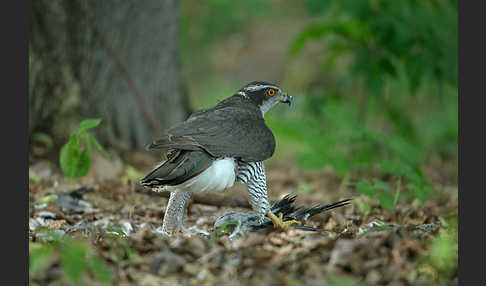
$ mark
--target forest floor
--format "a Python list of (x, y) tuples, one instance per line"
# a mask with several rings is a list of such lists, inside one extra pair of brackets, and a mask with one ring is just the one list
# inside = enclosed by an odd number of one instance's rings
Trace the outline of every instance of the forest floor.
[[(315, 216), (307, 223), (320, 229), (314, 232), (297, 230), (254, 233), (230, 240), (227, 235), (214, 235), (213, 226), (215, 219), (228, 209), (250, 210), (231, 206), (232, 198), (246, 198), (245, 187), (239, 184), (223, 193), (214, 194), (212, 205), (194, 201), (189, 206), (185, 227), (194, 226), (210, 234), (167, 238), (159, 232), (168, 198), (139, 191), (135, 178), (149, 170), (155, 162), (147, 156), (132, 154), (116, 161), (95, 159), (90, 175), (75, 181), (66, 180), (54, 163), (40, 160), (28, 168), (36, 175), (29, 185), (29, 218), (30, 285), (102, 285), (103, 281), (117, 285), (404, 285), (457, 285), (457, 211), (458, 207), (457, 162), (432, 162), (424, 168), (435, 189), (435, 196), (425, 203), (399, 202), (394, 211), (383, 210), (377, 200), (358, 195), (352, 183), (362, 176), (354, 174), (345, 180), (327, 168), (310, 172), (287, 166), (273, 166), (268, 168), (269, 199), (273, 202), (290, 193), (297, 194), (297, 204), (307, 206), (331, 203), (342, 199), (354, 198), (351, 204)], [(366, 174), (371, 178), (380, 174)], [(131, 168), (121, 162), (130, 162)], [(391, 178), (381, 177), (385, 181)]]

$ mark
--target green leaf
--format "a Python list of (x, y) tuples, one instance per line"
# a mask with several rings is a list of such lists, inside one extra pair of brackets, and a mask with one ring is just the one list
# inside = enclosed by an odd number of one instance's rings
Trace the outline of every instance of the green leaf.
[(114, 232), (118, 235), (120, 236), (124, 236), (126, 235), (124, 231), (119, 227), (115, 226), (110, 226), (108, 229), (108, 231)]
[(81, 177), (87, 175), (89, 171), (91, 164), (91, 159), (90, 152), (87, 150), (81, 153), (79, 157), (78, 166), (76, 174), (76, 177)]
[(42, 245), (42, 246), (30, 249), (32, 247), (29, 247), (29, 277), (34, 278), (37, 274), (43, 270), (53, 261), (54, 257), (54, 252), (52, 247), (48, 245)]
[(75, 179), (87, 175), (91, 166), (91, 144), (95, 145), (104, 155), (108, 155), (94, 136), (88, 133), (88, 130), (99, 125), (102, 119), (89, 119), (81, 121), (78, 131), (71, 134), (69, 141), (64, 145), (62, 147), (60, 151), (60, 163), (63, 174), (70, 179)]
[(385, 192), (386, 193), (379, 194), (378, 197), (380, 204), (382, 207), (392, 212), (395, 206), (394, 203), (394, 198), (393, 194)]
[(393, 193), (393, 190), (391, 186), (387, 183), (380, 180), (376, 178), (374, 178), (373, 181), (374, 185), (374, 189), (377, 190), (381, 190), (387, 193)]
[(373, 187), (370, 182), (366, 181), (362, 181), (358, 183), (356, 187), (359, 194), (367, 195), (368, 196), (372, 196), (376, 195), (376, 191)]
[(411, 183), (407, 185), (407, 186), (411, 195), (418, 199), (420, 202), (424, 202), (427, 201), (430, 195), (433, 191), (433, 189), (427, 186), (421, 187), (418, 186), (412, 183)]
[(86, 246), (80, 243), (73, 240), (66, 240), (61, 259), (61, 266), (63, 270), (75, 283), (79, 282), (86, 270)]
[(91, 162), (90, 157), (90, 144), (88, 143), (85, 151), (80, 151), (79, 137), (75, 134), (72, 134), (69, 142), (61, 148), (60, 157), (60, 162), (61, 168), (65, 176), (72, 179), (84, 176), (89, 172)]
[(60, 153), (60, 163), (63, 174), (69, 178), (75, 178), (75, 167), (77, 164), (78, 149), (79, 149), (78, 137), (76, 134), (72, 134), (68, 143), (62, 146)]
[(403, 175), (403, 173), (402, 166), (396, 163), (389, 160), (386, 160), (380, 163), (379, 167), (383, 172), (391, 174), (397, 177), (399, 177)]
[(113, 283), (111, 275), (111, 273), (104, 263), (104, 261), (97, 257), (93, 257), (90, 261), (90, 268), (93, 272), (97, 279), (104, 283), (108, 285), (112, 285)]
[(414, 168), (410, 167), (411, 168), (406, 169), (404, 173), (405, 176), (409, 182), (418, 186), (424, 186), (428, 184), (426, 180), (423, 175), (422, 171), (418, 168)]
[(55, 194), (51, 194), (40, 198), (36, 201), (35, 202), (34, 204), (37, 205), (49, 204), (49, 203), (57, 200), (58, 198), (59, 197)]
[(80, 130), (87, 130), (96, 127), (101, 123), (102, 119), (86, 119), (81, 122), (79, 126)]
[(53, 141), (51, 136), (45, 133), (37, 132), (32, 135), (32, 140), (42, 144), (48, 149), (50, 149), (54, 146)]
[(36, 182), (34, 183), (38, 183), (40, 182), (40, 178), (38, 176), (35, 172), (29, 170), (29, 182), (30, 180)]
[(447, 221), (442, 217), (439, 217), (439, 220), (444, 228), (447, 228), (449, 225)]
[(437, 268), (444, 271), (450, 271), (457, 263), (457, 236), (446, 232), (442, 232), (440, 236), (435, 239), (430, 248), (430, 259), (433, 265)]
[(90, 134), (88, 134), (88, 140), (95, 145), (95, 146), (103, 155), (108, 156), (108, 154), (96, 138), (96, 137)]

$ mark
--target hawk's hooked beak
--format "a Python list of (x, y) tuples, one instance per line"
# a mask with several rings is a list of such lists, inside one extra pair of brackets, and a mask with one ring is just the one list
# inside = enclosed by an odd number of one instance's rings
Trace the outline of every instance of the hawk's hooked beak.
[(279, 101), (282, 103), (288, 103), (289, 107), (291, 104), (292, 98), (293, 97), (286, 94), (284, 95), (283, 95), (281, 100)]

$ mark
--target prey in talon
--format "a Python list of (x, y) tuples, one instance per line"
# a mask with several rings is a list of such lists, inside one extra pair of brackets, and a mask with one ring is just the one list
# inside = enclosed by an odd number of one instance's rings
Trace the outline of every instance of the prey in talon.
[(217, 219), (214, 225), (215, 231), (220, 234), (227, 233), (232, 238), (242, 236), (249, 232), (265, 231), (277, 228), (282, 230), (297, 229), (307, 231), (317, 231), (318, 229), (312, 226), (306, 224), (309, 218), (318, 214), (340, 207), (350, 204), (351, 199), (347, 199), (324, 205), (316, 205), (308, 208), (304, 206), (295, 205), (296, 194), (289, 194), (272, 205), (267, 215), (263, 221), (259, 221), (257, 216), (252, 212), (245, 212), (227, 211)]
[(292, 224), (296, 224), (300, 225), (301, 223), (300, 221), (294, 220), (290, 220), (284, 221), (282, 212), (279, 213), (278, 217), (271, 211), (270, 210), (267, 214), (267, 215), (271, 220), (273, 224), (274, 227), (277, 228), (284, 230), (286, 230), (290, 229)]

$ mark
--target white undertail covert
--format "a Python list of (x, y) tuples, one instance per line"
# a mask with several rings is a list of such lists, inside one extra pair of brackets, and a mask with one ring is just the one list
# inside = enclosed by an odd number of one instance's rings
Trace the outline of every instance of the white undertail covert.
[(194, 192), (219, 191), (233, 186), (233, 185), (236, 180), (236, 162), (234, 158), (221, 158), (213, 161), (212, 165), (200, 174), (189, 180), (181, 184), (173, 187), (174, 188), (187, 191)]

